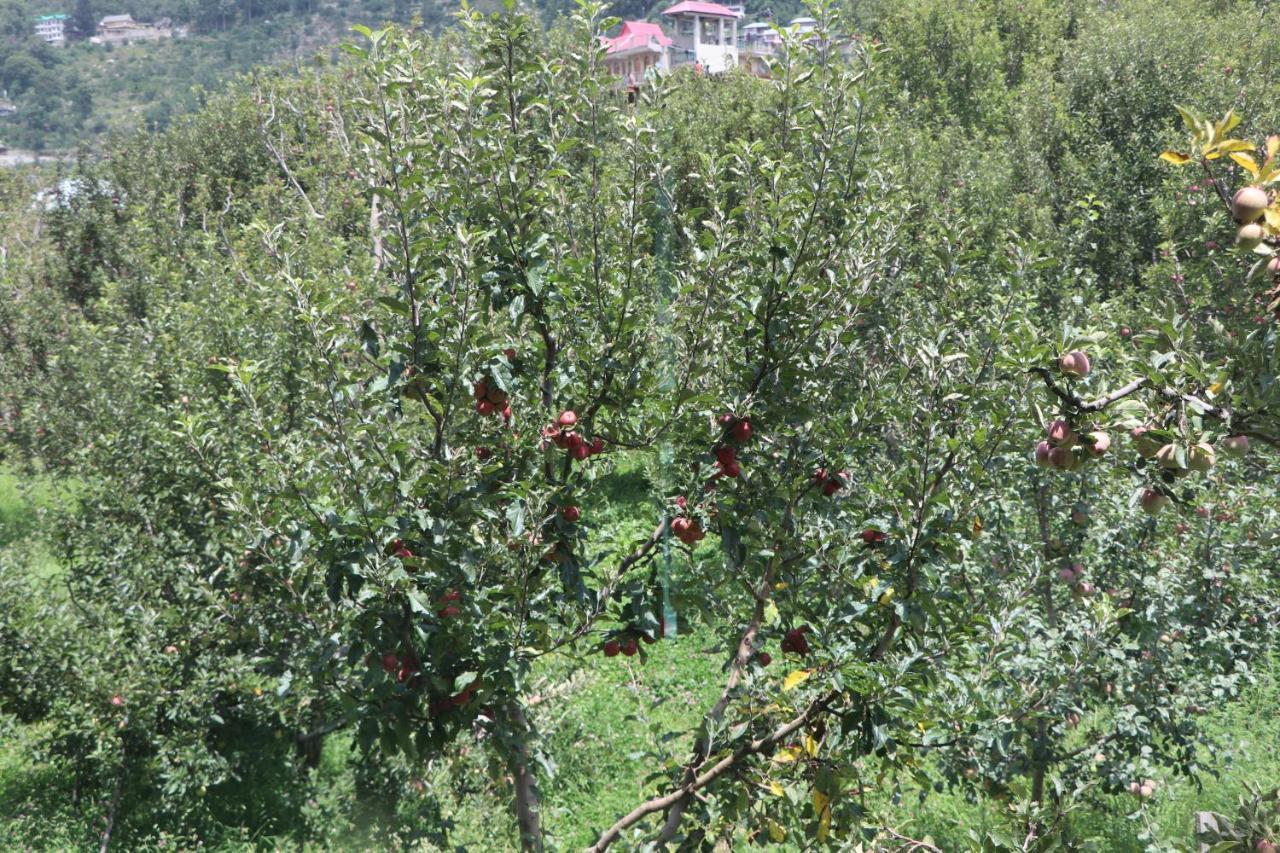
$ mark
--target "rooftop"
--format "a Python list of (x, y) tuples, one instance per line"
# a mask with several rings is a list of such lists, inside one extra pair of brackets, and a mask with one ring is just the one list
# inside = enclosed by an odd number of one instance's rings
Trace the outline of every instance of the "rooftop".
[(721, 4), (702, 0), (683, 0), (664, 10), (662, 14), (668, 16), (672, 16), (684, 14), (692, 14), (713, 17), (737, 18), (742, 17), (742, 13)]
[(660, 46), (667, 46), (672, 43), (670, 38), (666, 36), (659, 24), (637, 21), (625, 21), (617, 36), (604, 39), (608, 53), (616, 53), (639, 48), (646, 47), (650, 41), (656, 39)]
[(70, 16), (64, 13), (60, 13), (58, 14), (54, 14), (39, 16), (35, 19), (39, 21), (67, 20)]

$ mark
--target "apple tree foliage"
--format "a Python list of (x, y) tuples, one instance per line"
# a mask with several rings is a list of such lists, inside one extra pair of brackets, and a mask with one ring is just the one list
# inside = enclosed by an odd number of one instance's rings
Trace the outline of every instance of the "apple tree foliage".
[[(632, 657), (692, 620), (718, 637), (725, 678), (675, 764), (653, 767), (649, 796), (595, 831), (597, 851), (613, 844), (901, 843), (883, 802), (950, 787), (1010, 804), (1008, 825), (974, 841), (994, 849), (1045, 849), (1078, 841), (1071, 811), (1121, 792), (1141, 809), (1171, 776), (1207, 773), (1200, 715), (1245, 687), (1274, 627), (1275, 282), (1266, 265), (1278, 242), (1273, 143), (1237, 142), (1234, 116), (1214, 124), (1185, 111), (1191, 142), (1156, 160), (1163, 139), (1143, 139), (1146, 181), (1165, 181), (1174, 161), (1200, 169), (1218, 218), (1170, 201), (1141, 209), (1167, 238), (1136, 299), (1104, 303), (1077, 264), (1130, 271), (1132, 257), (997, 226), (982, 196), (930, 203), (908, 137), (888, 58), (823, 6), (816, 37), (789, 40), (769, 80), (672, 73), (628, 105), (605, 70), (598, 38), (611, 24), (589, 5), (549, 33), (519, 11), (464, 12), (457, 31), (434, 39), (393, 29), (366, 33), (340, 72), (259, 81), (160, 137), (133, 142), (83, 177), (83, 189), (46, 214), (51, 237), (3, 281), (15, 297), (0, 308), (8, 446), (69, 483), (56, 537), (63, 574), (34, 582), (16, 567), (0, 573), (0, 707), (57, 724), (47, 749), (73, 763), (114, 817), (125, 781), (147, 770), (174, 799), (251, 773), (247, 742), (306, 764), (328, 732), (350, 728), (371, 769), (425, 765), (469, 742), (483, 747), (513, 804), (515, 839), (527, 849), (561, 846), (537, 790), (553, 764), (528, 703), (539, 660)], [(611, 473), (638, 459), (646, 465), (647, 512), (628, 541), (601, 526)], [(965, 67), (1006, 67), (1010, 84), (1038, 84), (1026, 45), (1004, 55), (984, 36)], [(1205, 249), (1205, 234), (1231, 216), (1262, 230), (1252, 256)], [(999, 92), (963, 90), (960, 78), (919, 84), (951, 104), (985, 103)], [(1251, 184), (1265, 194), (1257, 217), (1235, 192)], [(916, 23), (890, 17), (884, 27), (910, 42)], [(1060, 26), (1045, 12), (1027, 38)]]

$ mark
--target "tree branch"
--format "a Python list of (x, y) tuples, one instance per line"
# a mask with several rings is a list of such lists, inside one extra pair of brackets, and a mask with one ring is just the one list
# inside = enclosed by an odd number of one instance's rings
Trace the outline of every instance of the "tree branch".
[(653, 798), (638, 806), (601, 834), (596, 843), (587, 849), (587, 853), (602, 853), (628, 828), (649, 815), (670, 807), (683, 798), (709, 784), (732, 769), (745, 758), (762, 752), (783, 740), (802, 727), (818, 714), (826, 710), (827, 706), (839, 694), (832, 692), (809, 705), (801, 714), (762, 737), (744, 744), (688, 783), (676, 790), (665, 795)]

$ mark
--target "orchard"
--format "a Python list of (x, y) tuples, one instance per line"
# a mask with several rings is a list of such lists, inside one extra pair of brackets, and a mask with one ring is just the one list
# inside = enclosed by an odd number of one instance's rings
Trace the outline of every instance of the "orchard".
[[(768, 79), (672, 72), (628, 103), (605, 68), (600, 39), (616, 22), (588, 4), (549, 30), (513, 6), (492, 14), (466, 8), (449, 34), (364, 30), (341, 65), (310, 80), (270, 79), (147, 142), (154, 174), (131, 173), (128, 148), (99, 167), (122, 189), (123, 211), (90, 196), (56, 213), (24, 276), (5, 268), (0, 453), (67, 486), (50, 537), (65, 578), (37, 601), (9, 555), (0, 566), (0, 711), (46, 728), (41, 753), (65, 762), (104, 818), (93, 830), (104, 849), (152, 796), (185, 803), (250, 773), (257, 742), (297, 774), (320, 773), (325, 744), (347, 737), (361, 797), (432, 795), (418, 842), (448, 848), (461, 830), (438, 803), (479, 789), (507, 810), (478, 829), (491, 849), (935, 849), (894, 808), (946, 795), (991, 805), (992, 823), (965, 835), (974, 849), (1084, 849), (1083, 810), (1122, 806), (1141, 822), (1175, 785), (1211, 774), (1225, 748), (1205, 727), (1206, 715), (1245, 696), (1275, 646), (1280, 394), (1274, 378), (1280, 301), (1280, 137), (1234, 111), (1215, 121), (1169, 102), (1133, 169), (1147, 188), (1018, 220), (1021, 190), (995, 223), (981, 183), (908, 163), (932, 142), (898, 94), (902, 60), (824, 4), (814, 34), (784, 33)], [(635, 692), (656, 660), (710, 654), (716, 679), (679, 731), (652, 730), (620, 752), (645, 756), (643, 780), (588, 818), (565, 817), (555, 775), (598, 730), (565, 742), (554, 729), (583, 672)], [(1259, 791), (1220, 838), (1268, 850), (1272, 801)], [(1097, 236), (1127, 202), (1152, 231)], [(1192, 171), (1207, 209), (1161, 206)], [(908, 46), (915, 30), (886, 10), (878, 31)], [(309, 85), (335, 90), (339, 111), (303, 107)], [(96, 240), (111, 258), (85, 271), (67, 260)], [(991, 96), (917, 83), (937, 103)], [(964, 170), (1000, 169), (978, 155), (954, 160)], [(310, 799), (318, 823), (342, 811)]]

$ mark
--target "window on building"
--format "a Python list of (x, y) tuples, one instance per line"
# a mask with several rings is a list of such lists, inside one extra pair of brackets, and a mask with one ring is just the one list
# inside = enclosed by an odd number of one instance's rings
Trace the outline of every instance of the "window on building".
[(714, 19), (708, 20), (703, 18), (702, 23), (702, 32), (700, 40), (702, 44), (715, 45), (719, 45), (719, 19)]
[(682, 19), (679, 23), (679, 34), (685, 36), (690, 36), (694, 35), (694, 21), (691, 19)]

